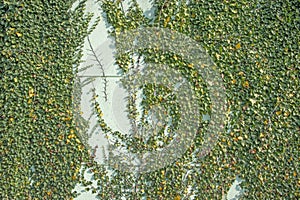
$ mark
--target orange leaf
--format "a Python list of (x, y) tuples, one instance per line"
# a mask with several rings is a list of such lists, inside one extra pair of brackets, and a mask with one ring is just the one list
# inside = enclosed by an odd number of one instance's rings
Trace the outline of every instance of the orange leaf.
[(180, 200), (182, 198), (178, 195), (173, 199), (176, 200)]

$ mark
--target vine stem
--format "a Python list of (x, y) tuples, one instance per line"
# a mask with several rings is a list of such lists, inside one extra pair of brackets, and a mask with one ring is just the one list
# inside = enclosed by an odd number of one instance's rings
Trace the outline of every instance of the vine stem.
[(168, 2), (168, 0), (165, 0), (160, 10), (158, 17), (158, 22), (159, 22), (161, 17), (162, 11), (163, 11), (165, 6)]
[(108, 97), (107, 92), (107, 87), (108, 81), (105, 75), (104, 67), (100, 60), (96, 54), (96, 53), (93, 47), (89, 38), (88, 36), (87, 39), (90, 47), (90, 49), (92, 53), (95, 58), (96, 61), (100, 67), (104, 83), (104, 89), (103, 91), (105, 100), (107, 103), (108, 98), (107, 95)]

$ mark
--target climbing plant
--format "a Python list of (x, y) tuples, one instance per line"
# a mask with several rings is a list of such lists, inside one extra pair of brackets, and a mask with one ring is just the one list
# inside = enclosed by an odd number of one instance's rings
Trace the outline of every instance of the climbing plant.
[[(299, 115), (299, 90), (300, 2), (296, 0), (273, 1), (269, 0), (232, 1), (220, 0), (216, 1), (198, 0), (183, 1), (175, 0), (156, 0), (152, 2), (155, 10), (153, 19), (147, 18), (135, 0), (130, 1), (130, 6), (126, 11), (122, 1), (103, 0), (98, 2), (105, 15), (105, 19), (111, 26), (110, 34), (117, 40), (119, 35), (124, 31), (148, 26), (166, 28), (185, 34), (195, 40), (206, 49), (221, 73), (225, 84), (228, 109), (226, 129), (220, 136), (216, 146), (202, 159), (195, 159), (202, 142), (207, 126), (205, 122), (191, 146), (184, 155), (173, 163), (154, 172), (141, 174), (119, 171), (113, 166), (101, 165), (90, 158), (89, 152), (80, 134), (82, 121), (78, 122), (78, 107), (74, 105), (73, 91), (77, 83), (75, 76), (81, 58), (84, 39), (95, 27), (88, 29), (89, 22), (92, 16), (84, 13), (86, 1), (80, 1), (74, 6), (74, 1), (42, 1), (35, 0), (0, 1), (1, 20), (0, 27), (1, 56), (0, 75), (0, 199), (72, 199), (77, 195), (71, 192), (78, 182), (101, 199), (145, 199), (221, 199), (237, 175), (245, 180), (241, 186), (246, 190), (242, 198), (249, 199), (299, 199)], [(191, 82), (199, 100), (200, 113), (209, 110), (208, 92), (202, 77), (196, 72), (192, 65), (173, 53), (164, 53), (154, 49), (147, 49), (136, 55), (131, 53), (123, 54), (116, 58), (116, 64), (124, 75), (140, 61), (136, 57), (143, 58), (143, 62), (155, 62), (168, 65), (180, 71)], [(98, 116), (99, 125), (106, 136), (117, 138), (120, 144), (134, 151), (153, 150), (159, 148), (157, 140), (168, 142), (171, 138), (160, 133), (160, 137), (153, 137), (147, 144), (111, 129), (104, 120), (99, 97), (95, 94), (95, 110)], [(163, 94), (170, 93), (167, 89), (156, 85), (148, 85), (145, 91), (151, 98), (143, 101), (145, 116), (150, 106), (161, 101), (161, 96), (150, 96), (155, 89)], [(92, 173), (97, 185), (85, 179), (79, 172), (81, 166)], [(135, 100), (131, 99), (131, 118), (136, 119)], [(170, 109), (175, 117), (181, 115), (177, 111), (178, 106), (173, 104)], [(175, 97), (171, 95), (166, 103), (173, 101)]]
[(83, 161), (88, 158), (88, 154), (79, 137), (79, 130), (75, 120), (72, 94), (75, 83), (75, 73), (81, 58), (84, 39), (89, 32), (88, 25), (92, 14), (85, 14), (85, 1), (77, 2), (77, 6), (71, 6), (76, 2), (72, 0), (62, 1), (58, 0), (48, 1), (31, 0), (21, 1), (0, 1), (0, 13), (1, 18), (0, 33), (1, 52), (0, 75), (1, 79), (0, 84), (0, 177), (0, 199), (73, 199), (72, 189), (79, 180), (78, 172)]
[[(154, 1), (155, 12), (153, 20), (146, 18), (135, 0), (131, 1), (128, 9), (124, 10), (124, 2), (104, 0), (100, 2), (101, 7), (105, 13), (107, 22), (112, 25), (110, 33), (118, 40), (118, 36), (124, 31), (149, 26), (171, 29), (187, 35), (201, 44), (212, 58), (222, 74), (226, 89), (228, 109), (228, 121), (225, 132), (221, 134), (217, 144), (211, 152), (203, 159), (193, 159), (194, 154), (201, 146), (201, 134), (197, 137), (189, 150), (177, 161), (162, 169), (146, 174), (138, 174), (121, 172), (112, 167), (113, 175), (108, 183), (99, 182), (99, 187), (94, 189), (102, 199), (108, 199), (125, 197), (129, 199), (187, 199), (193, 197), (197, 199), (222, 199), (237, 175), (245, 180), (242, 185), (245, 190), (242, 198), (249, 199), (294, 199), (299, 198), (299, 155), (298, 151), (299, 135), (299, 64), (299, 30), (300, 26), (299, 1), (288, 0), (279, 2), (266, 0), (240, 1), (190, 1), (162, 0)], [(197, 89), (205, 91), (205, 84), (200, 76), (195, 73), (189, 64), (172, 53), (165, 55), (154, 49), (149, 49), (139, 53), (146, 62), (166, 63), (181, 71), (194, 85), (196, 93), (203, 97)], [(95, 104), (100, 126), (107, 137), (119, 138), (118, 146), (125, 141), (127, 148), (141, 151), (146, 148), (155, 149), (155, 143), (150, 143), (145, 146), (145, 142), (129, 138), (119, 132), (114, 132), (104, 120), (100, 105), (96, 99)], [(116, 58), (116, 62), (121, 70), (125, 74), (135, 67), (135, 55), (128, 53)], [(129, 108), (133, 108), (129, 117), (136, 119), (135, 102), (129, 99)], [(146, 109), (142, 112), (147, 112), (147, 107), (156, 101), (152, 98), (144, 105)], [(210, 103), (208, 98), (202, 98), (204, 109)], [(205, 132), (205, 126), (199, 132)], [(153, 87), (149, 94), (153, 93)]]

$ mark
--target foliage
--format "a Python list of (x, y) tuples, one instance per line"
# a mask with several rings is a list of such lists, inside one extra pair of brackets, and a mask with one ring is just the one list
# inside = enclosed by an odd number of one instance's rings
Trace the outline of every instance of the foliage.
[[(299, 70), (300, 18), (299, 12), (300, 2), (295, 0), (275, 1), (262, 0), (242, 1), (208, 1), (196, 0), (192, 1), (162, 0), (153, 1), (156, 7), (154, 20), (145, 18), (135, 0), (131, 1), (131, 6), (127, 11), (123, 10), (122, 1), (115, 1), (103, 0), (100, 5), (106, 14), (106, 19), (112, 26), (111, 34), (118, 40), (118, 35), (125, 30), (129, 30), (139, 27), (155, 26), (167, 28), (181, 32), (193, 38), (203, 46), (213, 58), (222, 73), (229, 105), (227, 129), (220, 137), (218, 144), (204, 159), (193, 159), (194, 154), (201, 145), (201, 135), (195, 139), (195, 142), (182, 158), (164, 169), (148, 174), (131, 174), (118, 171), (111, 167), (113, 174), (111, 181), (103, 183), (99, 183), (98, 194), (101, 199), (120, 199), (124, 194), (127, 199), (140, 199), (144, 197), (151, 199), (187, 199), (193, 194), (196, 199), (221, 199), (237, 175), (245, 179), (243, 186), (246, 190), (243, 198), (250, 199), (294, 199), (299, 198), (299, 132)], [(163, 55), (158, 51), (151, 49), (140, 53), (145, 60), (166, 63), (176, 68), (189, 77), (191, 82), (196, 86), (196, 79), (199, 88), (204, 88), (205, 84), (199, 76), (193, 77), (193, 71), (188, 64), (180, 59), (173, 60), (173, 54)], [(102, 118), (101, 106), (95, 102), (100, 125), (104, 133), (114, 138), (118, 138), (122, 141), (131, 143), (133, 139), (125, 136), (118, 132), (113, 132)], [(132, 54), (128, 53), (118, 58), (116, 62), (123, 73), (127, 73), (135, 61)], [(132, 149), (142, 151), (146, 146), (126, 146)], [(133, 108), (131, 116), (134, 120), (134, 102), (130, 102), (129, 107)], [(207, 98), (202, 98), (204, 108), (208, 102)], [(192, 193), (188, 192), (188, 186), (192, 186)], [(153, 98), (146, 106), (155, 102)], [(136, 140), (134, 144), (144, 144)], [(202, 94), (196, 90), (200, 98)], [(152, 142), (150, 146), (156, 144)], [(109, 190), (105, 186), (109, 185)]]
[(0, 115), (1, 119), (0, 132), (0, 199), (71, 199), (73, 195), (71, 191), (79, 179), (78, 171), (83, 161), (87, 159), (88, 154), (79, 137), (79, 131), (74, 119), (72, 96), (75, 80), (74, 71), (77, 67), (81, 59), (83, 42), (88, 33), (88, 25), (92, 15), (84, 14), (85, 1), (81, 2), (72, 10), (73, 0), (62, 1), (58, 0), (49, 1), (28, 0), (24, 1), (0, 1), (1, 23), (0, 27), (1, 55), (0, 74), (1, 80), (0, 85)]
[[(194, 159), (202, 141), (202, 134), (206, 129), (206, 123), (189, 150), (180, 159), (166, 167), (151, 173), (141, 174), (125, 173), (97, 163), (89, 157), (88, 152), (79, 136), (80, 130), (74, 116), (72, 93), (76, 80), (74, 74), (80, 61), (84, 38), (92, 31), (87, 29), (92, 15), (84, 15), (84, 0), (72, 11), (73, 0), (65, 1), (56, 0), (50, 1), (0, 1), (1, 23), (1, 37), (0, 91), (0, 199), (70, 199), (75, 196), (71, 191), (78, 181), (102, 199), (120, 199), (123, 195), (128, 199), (140, 199), (145, 196), (149, 199), (186, 199), (194, 195), (195, 199), (221, 199), (237, 175), (245, 179), (242, 187), (246, 189), (244, 199), (299, 199), (299, 114), (299, 89), (300, 3), (296, 0), (284, 0), (280, 1), (262, 0), (217, 1), (199, 0), (182, 1), (174, 0), (157, 0), (153, 2), (156, 9), (154, 19), (147, 19), (135, 0), (127, 12), (123, 10), (122, 1), (101, 0), (101, 7), (106, 14), (106, 21), (112, 25), (111, 34), (116, 37), (123, 31), (145, 26), (155, 26), (167, 28), (186, 34), (200, 43), (213, 58), (223, 75), (229, 107), (228, 114), (227, 132), (222, 133), (216, 146), (204, 159)], [(202, 111), (209, 109), (209, 100), (206, 95), (205, 83), (186, 62), (171, 53), (164, 55), (155, 50), (147, 50), (141, 53), (146, 61), (166, 63), (182, 72), (193, 84), (201, 102)], [(155, 138), (145, 147), (136, 140), (130, 140), (125, 136), (110, 129), (102, 118), (101, 106), (97, 102), (95, 93), (95, 107), (98, 115), (100, 127), (107, 136), (119, 138), (120, 143), (135, 144), (134, 149), (140, 151), (144, 148), (154, 148)], [(133, 55), (129, 53), (117, 58), (116, 62), (124, 74), (134, 63)], [(97, 183), (96, 187), (79, 175), (79, 169), (83, 161)], [(145, 101), (145, 107), (159, 101), (159, 97), (152, 97), (151, 101)], [(155, 86), (149, 85), (148, 89), (149, 95)], [(108, 176), (108, 169), (112, 170), (112, 175)], [(190, 184), (192, 193), (187, 189)]]

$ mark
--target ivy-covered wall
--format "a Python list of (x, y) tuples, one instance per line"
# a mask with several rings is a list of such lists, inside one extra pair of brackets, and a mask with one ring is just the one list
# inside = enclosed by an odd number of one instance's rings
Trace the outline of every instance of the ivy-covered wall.
[(81, 55), (81, 49), (85, 38), (90, 17), (84, 14), (84, 1), (71, 11), (74, 0), (63, 1), (59, 0), (42, 1), (38, 0), (19, 1), (0, 1), (1, 18), (0, 33), (1, 52), (0, 75), (0, 158), (0, 199), (70, 199), (72, 196), (71, 192), (78, 180), (78, 171), (81, 165), (81, 161), (88, 156), (77, 136), (77, 132), (72, 113), (72, 98), (74, 79), (74, 69), (78, 66)]
[[(112, 26), (112, 34), (117, 40), (122, 31), (151, 26), (171, 29), (186, 34), (201, 44), (213, 59), (222, 74), (225, 83), (228, 107), (228, 122), (226, 126), (227, 131), (221, 134), (217, 144), (206, 158), (192, 162), (192, 155), (201, 143), (201, 138), (196, 138), (195, 142), (183, 157), (169, 166), (153, 173), (134, 176), (114, 170), (114, 179), (108, 184), (110, 189), (106, 190), (99, 186), (101, 199), (111, 199), (117, 196), (124, 195), (129, 199), (140, 199), (144, 197), (151, 199), (185, 199), (193, 196), (197, 199), (221, 199), (228, 190), (236, 175), (244, 179), (242, 186), (246, 191), (243, 198), (248, 199), (299, 199), (299, 115), (299, 79), (300, 9), (300, 2), (295, 0), (273, 1), (269, 0), (233, 1), (223, 1), (193, 0), (189, 1), (167, 0), (157, 0), (152, 2), (156, 7), (154, 19), (146, 19), (136, 1), (132, 0), (128, 11), (124, 10), (123, 1), (101, 1), (101, 6), (106, 14), (106, 19)], [(179, 58), (175, 60), (172, 54), (162, 55), (155, 48), (141, 53), (146, 61), (168, 64), (179, 70), (184, 74), (188, 74), (196, 89), (196, 82), (201, 85), (201, 77), (197, 77), (189, 65)], [(102, 119), (101, 106), (96, 103), (100, 125), (105, 133), (120, 140), (119, 144), (132, 141), (139, 142), (118, 132), (113, 132)], [(128, 53), (117, 58), (117, 64), (125, 73), (134, 67), (132, 54)], [(139, 145), (134, 146), (134, 150), (138, 149), (142, 151), (150, 147), (152, 143), (146, 144), (142, 141)], [(183, 178), (188, 171), (192, 171), (183, 182)], [(192, 186), (192, 192), (188, 191), (188, 186)], [(155, 104), (155, 99), (150, 102)], [(204, 100), (204, 106), (208, 103)]]
[[(280, 1), (264, 0), (215, 1), (203, 0), (180, 1), (176, 0), (154, 0), (153, 3), (156, 8), (154, 20), (145, 18), (136, 1), (132, 0), (132, 6), (126, 13), (122, 9), (122, 1), (98, 1), (106, 14), (105, 20), (112, 25), (112, 36), (117, 36), (120, 32), (142, 26), (154, 26), (172, 29), (185, 34), (199, 42), (208, 52), (223, 75), (228, 102), (228, 123), (226, 128), (231, 131), (222, 133), (215, 148), (205, 158), (194, 161), (195, 168), (190, 164), (193, 152), (201, 142), (200, 136), (186, 154), (176, 162), (165, 168), (152, 173), (136, 176), (115, 170), (112, 177), (108, 176), (105, 167), (94, 162), (87, 162), (98, 184), (95, 188), (78, 173), (83, 161), (87, 161), (89, 155), (78, 135), (78, 131), (72, 112), (72, 94), (75, 81), (74, 70), (79, 65), (84, 38), (89, 34), (88, 25), (91, 16), (84, 15), (84, 0), (76, 9), (70, 9), (75, 1), (47, 0), (0, 1), (1, 20), (0, 45), (1, 43), (0, 85), (0, 199), (71, 199), (74, 186), (79, 182), (98, 195), (100, 199), (120, 199), (123, 195), (128, 199), (140, 199), (145, 196), (149, 199), (183, 199), (191, 195), (186, 187), (191, 186), (195, 199), (221, 199), (237, 175), (244, 179), (242, 187), (247, 190), (243, 199), (299, 199), (299, 138), (300, 124), (299, 101), (300, 4), (299, 0), (284, 0)], [(172, 63), (185, 73), (189, 74), (188, 64), (172, 55), (164, 60), (160, 60), (159, 52), (152, 51), (152, 56), (148, 52), (144, 52), (149, 59)], [(117, 59), (117, 63), (125, 74), (130, 67), (130, 55)], [(101, 105), (96, 104), (100, 123), (103, 123), (104, 133), (107, 126), (101, 118)], [(191, 77), (191, 81), (198, 80), (201, 84), (201, 77)], [(187, 171), (192, 171), (186, 178), (182, 181)]]

